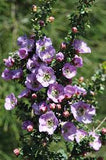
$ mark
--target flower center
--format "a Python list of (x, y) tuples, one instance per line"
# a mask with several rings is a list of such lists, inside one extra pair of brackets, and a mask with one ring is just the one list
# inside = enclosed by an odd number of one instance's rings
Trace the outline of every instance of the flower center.
[(41, 51), (45, 51), (46, 47), (44, 46), (42, 46)]
[(45, 75), (44, 73), (44, 79), (43, 77), (44, 81), (49, 81), (51, 77), (50, 74), (46, 73)]
[(70, 73), (70, 71), (68, 67), (65, 71), (65, 72), (68, 76)]
[(53, 120), (51, 119), (50, 118), (47, 122), (48, 129), (49, 128), (50, 128), (54, 126)]
[(52, 90), (52, 96), (54, 97), (58, 96), (59, 93), (58, 90), (54, 89), (56, 90)]
[(83, 116), (85, 113), (85, 109), (81, 107), (77, 110), (77, 112), (79, 116)]

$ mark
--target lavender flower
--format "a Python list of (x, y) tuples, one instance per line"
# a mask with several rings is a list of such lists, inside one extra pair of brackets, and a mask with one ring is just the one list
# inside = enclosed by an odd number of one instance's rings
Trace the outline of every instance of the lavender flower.
[(23, 48), (27, 46), (27, 39), (28, 41), (27, 36), (22, 36), (17, 39), (17, 43), (19, 47)]
[(42, 87), (37, 81), (36, 78), (36, 74), (32, 73), (33, 74), (29, 74), (26, 79), (25, 84), (28, 89), (35, 91), (39, 91)]
[(12, 75), (12, 79), (20, 79), (22, 77), (23, 73), (22, 69), (16, 69), (18, 70), (13, 70), (11, 71)]
[(83, 96), (87, 94), (87, 91), (83, 88), (76, 85), (74, 86), (76, 89), (76, 94), (79, 95), (83, 95)]
[(10, 70), (6, 68), (2, 74), (1, 77), (5, 80), (11, 80), (12, 78), (12, 74), (11, 70)]
[(62, 61), (64, 60), (64, 54), (61, 52), (60, 52), (56, 54), (56, 60), (61, 62)]
[(74, 141), (74, 139), (76, 132), (76, 128), (73, 123), (69, 122), (67, 122), (63, 125), (62, 130), (62, 135), (66, 141)]
[(27, 69), (31, 71), (32, 73), (33, 71), (36, 67), (39, 67), (40, 63), (38, 61), (38, 56), (34, 54), (32, 58), (30, 59), (28, 59), (27, 65)]
[(27, 127), (30, 125), (34, 126), (33, 125), (33, 123), (31, 121), (27, 120), (28, 121), (24, 121), (22, 124), (22, 128), (23, 130), (27, 130)]
[(84, 41), (80, 40), (74, 40), (73, 45), (74, 49), (79, 53), (91, 53), (91, 50)]
[(6, 80), (17, 79), (21, 78), (21, 77), (23, 73), (22, 69), (12, 70), (10, 70), (6, 68), (2, 74), (1, 77)]
[(47, 49), (48, 47), (52, 46), (52, 42), (50, 38), (48, 38), (45, 36), (44, 38), (39, 40), (36, 42), (36, 46), (37, 54), (38, 54)]
[(83, 59), (80, 57), (76, 55), (75, 56), (73, 59), (74, 65), (77, 67), (82, 67), (83, 65)]
[(6, 110), (10, 110), (14, 109), (17, 104), (17, 99), (13, 93), (12, 93), (6, 97), (5, 101), (5, 105), (4, 106)]
[(44, 66), (46, 65), (41, 65), (38, 70), (38, 72), (36, 76), (38, 82), (42, 84), (41, 85), (44, 87), (48, 87), (51, 83), (52, 85), (56, 80), (56, 78), (54, 74), (54, 70), (50, 67)]
[(46, 63), (50, 63), (53, 59), (55, 54), (55, 50), (53, 46), (52, 45), (51, 39), (49, 38), (44, 37), (44, 38), (37, 41), (36, 46), (36, 50), (37, 54), (42, 61)]
[(53, 101), (56, 103), (61, 102), (64, 98), (65, 97), (64, 94), (64, 88), (61, 84), (55, 83), (56, 84), (51, 84), (49, 87), (48, 91), (47, 92), (48, 97)]
[(38, 115), (40, 115), (44, 110), (44, 112), (48, 110), (48, 104), (47, 106), (46, 102), (42, 102), (38, 104), (36, 103), (35, 102), (32, 106), (33, 109), (35, 114)]
[(75, 77), (77, 72), (76, 71), (76, 67), (72, 65), (69, 64), (71, 63), (66, 63), (62, 69), (63, 75), (68, 79), (70, 79), (74, 77), (74, 75)]
[(86, 131), (79, 129), (81, 130), (77, 129), (77, 131), (75, 137), (77, 143), (80, 143), (83, 139), (86, 135), (87, 137), (87, 132), (84, 132)]
[(94, 132), (91, 132), (88, 134), (94, 138), (94, 140), (90, 141), (89, 146), (90, 144), (90, 147), (97, 151), (101, 148), (101, 144), (102, 145), (100, 140), (99, 135)]
[(21, 60), (22, 59), (26, 59), (28, 56), (28, 49), (26, 48), (20, 48), (18, 54)]
[(76, 92), (76, 87), (75, 86), (67, 85), (64, 89), (64, 93), (66, 98), (71, 98)]
[(53, 46), (51, 46), (48, 48), (44, 51), (43, 51), (38, 55), (41, 60), (46, 63), (50, 63), (53, 59), (55, 54), (55, 48), (54, 50)]
[(11, 57), (9, 55), (8, 59), (4, 59), (3, 61), (4, 61), (6, 67), (12, 67), (14, 64), (15, 60)]
[(27, 36), (22, 36), (18, 38), (17, 41), (18, 44), (20, 48), (27, 48), (29, 52), (30, 51), (34, 48), (34, 43), (35, 43), (33, 39), (28, 39)]
[(83, 122), (85, 124), (91, 123), (92, 119), (92, 116), (96, 114), (95, 112), (95, 108), (92, 106), (81, 101), (77, 102), (71, 105), (71, 111), (75, 119), (79, 122)]
[(50, 135), (52, 135), (56, 129), (59, 123), (58, 120), (55, 115), (54, 112), (50, 111), (40, 116), (39, 121), (39, 131), (42, 132), (46, 132)]
[(28, 89), (26, 89), (22, 91), (18, 96), (18, 98), (28, 97), (28, 95), (32, 92)]

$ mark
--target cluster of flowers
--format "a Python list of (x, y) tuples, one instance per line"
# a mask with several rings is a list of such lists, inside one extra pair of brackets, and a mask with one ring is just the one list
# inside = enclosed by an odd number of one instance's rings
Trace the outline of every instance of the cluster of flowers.
[[(70, 63), (65, 61), (65, 55), (61, 51), (57, 53), (53, 46), (50, 38), (44, 37), (35, 42), (35, 39), (29, 39), (25, 36), (17, 38), (19, 49), (17, 53), (20, 60), (26, 63), (27, 73), (28, 73), (26, 77), (25, 84), (25, 89), (18, 96), (19, 99), (27, 97), (35, 98), (36, 102), (31, 106), (34, 114), (38, 116), (39, 120), (38, 129), (39, 127), (39, 132), (47, 132), (50, 136), (58, 129), (56, 128), (61, 128), (61, 133), (66, 141), (72, 141), (76, 140), (77, 143), (79, 143), (86, 137), (93, 137), (92, 141), (89, 142), (90, 147), (98, 151), (101, 146), (101, 142), (98, 134), (93, 131), (87, 132), (82, 129), (77, 127), (74, 122), (80, 122), (78, 123), (88, 124), (92, 122), (92, 118), (96, 113), (95, 107), (90, 104), (88, 104), (84, 101), (73, 98), (77, 95), (82, 97), (86, 96), (87, 92), (84, 88), (74, 85), (70, 84), (73, 77), (75, 77), (77, 73), (77, 68), (83, 66), (83, 61), (79, 54), (82, 53), (91, 53), (91, 51), (87, 44), (81, 40), (74, 40), (72, 46), (76, 53), (75, 57), (74, 57)], [(5, 66), (7, 67), (2, 74), (2, 78), (6, 80), (17, 79), (22, 79), (24, 73), (21, 68), (14, 70), (12, 68), (15, 64), (15, 57), (9, 57), (8, 59), (4, 59)], [(69, 84), (65, 85), (65, 83), (60, 84), (56, 76), (57, 72), (56, 68), (51, 67), (51, 64), (54, 59), (63, 65), (61, 69), (61, 77), (64, 77)], [(5, 106), (4, 106), (6, 110), (10, 110), (14, 109), (17, 105), (18, 101), (13, 93), (6, 97), (5, 102)], [(22, 123), (22, 129), (24, 130), (33, 131), (34, 127), (35, 127), (33, 121), (27, 120)], [(45, 91), (46, 99), (41, 101), (40, 103), (37, 103), (37, 94), (46, 87)], [(72, 120), (68, 120), (71, 115), (73, 118)], [(73, 103), (72, 99), (76, 99)]]

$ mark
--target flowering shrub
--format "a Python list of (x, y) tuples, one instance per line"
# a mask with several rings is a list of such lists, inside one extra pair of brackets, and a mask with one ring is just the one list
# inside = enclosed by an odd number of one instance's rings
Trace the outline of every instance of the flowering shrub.
[[(94, 0), (79, 0), (78, 13), (69, 15), (70, 25), (71, 29), (64, 41), (60, 46), (60, 50), (56, 51), (50, 38), (49, 38), (43, 33), (43, 29), (48, 23), (52, 23), (55, 19), (51, 15), (51, 9), (56, 0), (42, 0), (40, 7), (33, 5), (32, 12), (33, 18), (32, 18), (34, 34), (29, 37), (25, 36), (20, 37), (16, 40), (19, 47), (18, 51), (13, 54), (8, 59), (4, 59), (5, 66), (7, 67), (2, 74), (2, 78), (6, 80), (13, 80), (21, 84), (24, 88), (17, 97), (12, 93), (6, 97), (4, 106), (7, 111), (16, 108), (17, 117), (22, 121), (22, 126), (23, 134), (20, 140), (20, 146), (13, 151), (15, 155), (27, 160), (37, 160), (41, 159), (46, 160), (61, 160), (65, 159), (76, 160), (95, 160), (97, 159), (92, 153), (99, 150), (105, 140), (106, 129), (100, 130), (100, 125), (95, 130), (88, 126), (88, 124), (92, 123), (96, 114), (96, 110), (97, 104), (95, 98), (96, 93), (102, 91), (104, 78), (104, 69), (103, 67), (92, 77), (90, 81), (84, 81), (84, 78), (75, 79), (77, 72), (77, 68), (81, 68), (83, 64), (82, 54), (88, 54), (92, 52), (89, 46), (79, 37), (84, 35), (85, 29), (87, 24), (88, 10), (93, 4)], [(53, 141), (57, 143), (63, 139), (67, 152), (60, 150), (56, 152), (50, 150)]]

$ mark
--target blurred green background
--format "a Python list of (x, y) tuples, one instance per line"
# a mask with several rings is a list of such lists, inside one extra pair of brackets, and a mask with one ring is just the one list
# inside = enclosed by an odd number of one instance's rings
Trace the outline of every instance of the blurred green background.
[[(28, 34), (28, 35), (32, 33), (32, 28), (30, 20), (31, 15), (30, 13), (32, 4), (38, 4), (38, 0), (0, 0), (0, 75), (4, 68), (2, 59), (8, 57), (8, 53), (13, 51), (17, 49), (16, 41), (18, 36)], [(99, 64), (106, 60), (106, 42), (105, 44), (106, 36), (106, 0), (96, 0), (95, 5), (94, 5), (90, 14), (91, 28), (87, 32), (86, 37), (85, 35), (85, 40), (92, 49), (92, 54), (88, 54), (83, 56), (84, 60), (84, 66), (81, 70), (80, 68), (78, 76), (83, 76), (87, 78), (90, 78), (97, 68), (98, 68)], [(12, 82), (5, 82), (0, 77), (0, 160), (15, 160), (15, 156), (12, 153), (13, 148), (17, 147), (19, 138), (19, 134), (20, 124), (15, 115), (13, 111), (8, 111), (4, 110), (4, 97), (12, 92), (14, 92), (17, 96), (21, 89), (20, 85), (16, 85)], [(67, 33), (67, 29), (71, 29), (68, 23), (66, 16), (74, 10), (77, 4), (78, 0), (58, 0), (53, 11), (53, 16), (55, 16), (55, 21), (52, 25), (48, 26), (45, 32), (48, 36), (52, 38), (55, 47), (58, 48), (60, 44), (63, 40)], [(98, 112), (98, 119), (101, 120), (105, 117), (106, 113), (105, 102), (106, 104), (106, 90), (103, 95), (98, 96), (98, 105), (99, 109)], [(106, 153), (104, 148), (97, 154), (102, 155), (106, 158)]]

